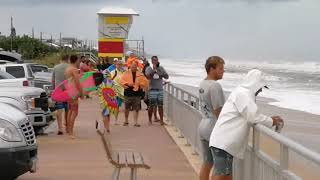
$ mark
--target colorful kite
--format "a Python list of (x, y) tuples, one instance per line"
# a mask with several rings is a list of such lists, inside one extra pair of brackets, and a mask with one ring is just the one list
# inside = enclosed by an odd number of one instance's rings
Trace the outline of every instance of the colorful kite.
[(116, 116), (119, 112), (119, 99), (117, 98), (117, 94), (114, 88), (114, 83), (113, 81), (106, 78), (99, 86), (98, 89), (98, 93), (101, 107), (103, 110), (103, 115), (109, 115), (113, 114)]

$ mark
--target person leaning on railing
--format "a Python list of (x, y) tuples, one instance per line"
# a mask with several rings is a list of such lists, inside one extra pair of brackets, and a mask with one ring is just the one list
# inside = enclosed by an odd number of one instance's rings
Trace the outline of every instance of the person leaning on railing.
[(269, 117), (259, 113), (256, 102), (256, 97), (262, 90), (263, 87), (268, 88), (264, 80), (262, 71), (252, 69), (245, 77), (243, 83), (232, 92), (224, 105), (210, 137), (209, 147), (210, 146), (214, 161), (214, 173), (213, 180), (232, 180), (232, 166), (233, 158), (243, 159), (248, 142), (248, 138), (251, 125), (252, 126), (259, 123), (271, 128), (273, 126), (283, 126), (283, 120), (278, 116)]

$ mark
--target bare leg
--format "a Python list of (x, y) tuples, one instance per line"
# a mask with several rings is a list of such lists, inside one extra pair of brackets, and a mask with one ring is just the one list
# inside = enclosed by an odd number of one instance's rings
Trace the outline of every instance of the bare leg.
[(75, 138), (74, 133), (74, 125), (76, 118), (78, 114), (78, 110), (74, 111), (75, 110), (72, 110), (72, 114), (69, 123), (70, 121), (69, 126), (70, 130), (70, 134), (71, 138), (75, 139), (73, 138)]
[(73, 102), (69, 111), (71, 111), (70, 119), (68, 119), (69, 132), (72, 139), (76, 138), (75, 137), (73, 132), (74, 122), (75, 122), (78, 115), (79, 107), (78, 101), (74, 101), (76, 102)]
[(138, 119), (139, 111), (135, 111), (134, 117), (134, 121), (137, 126), (138, 123)]
[(115, 117), (115, 125), (119, 125), (118, 122), (118, 115), (120, 114), (116, 114)]
[(66, 133), (69, 134), (70, 134), (70, 123), (72, 114), (72, 110), (69, 110), (67, 114), (66, 129)]
[(110, 116), (109, 114), (106, 118), (105, 115), (103, 118), (104, 126), (108, 133), (109, 131), (110, 133)]
[(160, 117), (160, 123), (161, 125), (165, 125), (164, 121), (163, 120), (163, 106), (158, 106), (159, 113)]
[(149, 124), (152, 124), (152, 117), (154, 106), (149, 106), (148, 108), (148, 112)]
[(157, 106), (155, 106), (154, 109), (154, 120), (155, 122), (159, 122), (160, 121), (157, 114)]
[(125, 109), (125, 124), (128, 124), (129, 110)]
[(210, 172), (213, 166), (212, 164), (202, 164), (200, 171), (200, 180), (209, 180), (209, 178)]
[(67, 111), (65, 110), (64, 114), (64, 118), (65, 122), (64, 120), (65, 124), (67, 124), (68, 114), (68, 109)]
[(63, 128), (62, 121), (62, 109), (58, 109), (60, 110), (57, 110), (56, 114), (58, 127), (58, 135), (61, 135), (63, 131), (62, 128)]

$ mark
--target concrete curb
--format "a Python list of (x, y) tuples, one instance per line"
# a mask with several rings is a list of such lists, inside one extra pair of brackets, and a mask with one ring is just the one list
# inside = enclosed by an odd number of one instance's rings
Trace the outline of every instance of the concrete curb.
[(202, 162), (201, 157), (200, 155), (195, 155), (193, 150), (191, 146), (187, 144), (187, 142), (185, 138), (181, 138), (179, 137), (179, 133), (173, 125), (170, 125), (170, 121), (165, 120), (168, 125), (166, 126), (164, 126), (166, 130), (170, 136), (179, 148), (182, 151), (189, 163), (193, 168), (198, 175), (199, 175)]

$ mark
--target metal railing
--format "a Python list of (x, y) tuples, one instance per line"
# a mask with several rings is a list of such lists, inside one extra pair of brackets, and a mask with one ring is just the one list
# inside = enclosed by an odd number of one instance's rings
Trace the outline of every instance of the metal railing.
[(88, 57), (89, 60), (94, 63), (97, 63), (99, 60), (97, 56), (91, 52), (78, 52), (79, 55), (82, 55)]
[[(286, 180), (313, 179), (315, 178), (320, 179), (319, 169), (320, 165), (320, 154), (314, 152), (286, 137), (262, 125), (254, 125), (252, 131), (245, 155), (244, 160), (234, 159), (233, 169), (233, 180)], [(165, 104), (164, 111), (167, 119), (176, 129), (179, 132), (181, 139), (183, 136), (192, 147), (195, 155), (201, 153), (198, 132), (198, 126), (201, 120), (201, 114), (199, 110), (199, 98), (196, 96), (178, 87), (168, 83), (165, 87)], [(278, 144), (279, 145), (269, 148), (268, 154), (267, 152), (261, 143), (267, 140)], [(312, 172), (313, 176), (310, 175), (309, 172), (303, 172), (306, 170), (302, 162), (309, 165), (307, 166), (315, 165), (316, 169), (308, 168)], [(307, 173), (313, 178), (307, 178), (303, 174)], [(274, 152), (279, 152), (278, 154)]]

